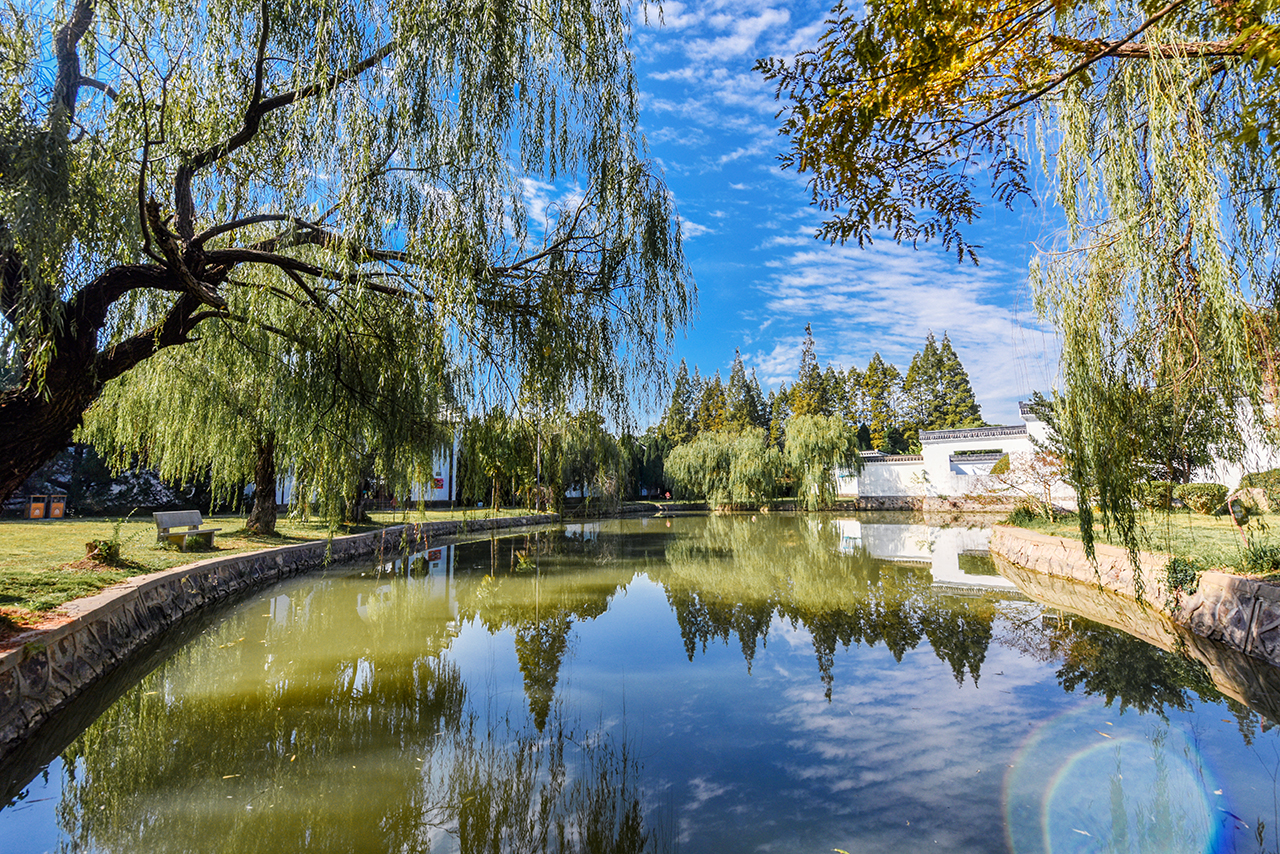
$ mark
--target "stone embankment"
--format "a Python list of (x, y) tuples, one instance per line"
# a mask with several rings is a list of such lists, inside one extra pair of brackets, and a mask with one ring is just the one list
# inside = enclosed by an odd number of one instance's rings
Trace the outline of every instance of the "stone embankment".
[(94, 596), (74, 601), (59, 609), (60, 620), (53, 625), (11, 638), (0, 653), (0, 761), (56, 712), (140, 648), (195, 611), (284, 578), (333, 563), (382, 554), (390, 556), (410, 554), (447, 537), (559, 522), (558, 515), (543, 515), (401, 525), (367, 533), (203, 560), (189, 565), (131, 578)]
[(1280, 667), (1280, 587), (1266, 582), (1220, 572), (1201, 573), (1195, 594), (1168, 588), (1166, 581), (1167, 556), (1142, 552), (1136, 574), (1125, 550), (1101, 544), (1095, 545), (1096, 564), (1087, 559), (1081, 542), (1005, 526), (995, 526), (989, 546), (1000, 570), (1031, 597), (1117, 628), (1168, 650), (1177, 649), (1204, 663), (1218, 688), (1280, 721), (1280, 670), (1247, 666), (1234, 652)]

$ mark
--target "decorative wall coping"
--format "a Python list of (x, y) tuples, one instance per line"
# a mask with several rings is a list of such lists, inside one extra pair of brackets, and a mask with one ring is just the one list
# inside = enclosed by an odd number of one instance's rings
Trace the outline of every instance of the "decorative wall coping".
[(955, 440), (981, 439), (991, 437), (1014, 436), (1026, 435), (1028, 431), (1025, 425), (1017, 426), (1002, 426), (924, 431), (920, 431), (919, 438), (922, 443)]
[(864, 465), (888, 463), (916, 463), (923, 462), (923, 455), (918, 455), (904, 454), (902, 455), (888, 455), (872, 457), (864, 457), (862, 461)]
[(1006, 526), (995, 526), (989, 549), (1014, 565), (1047, 575), (1101, 587), (1134, 600), (1198, 637), (1210, 639), (1254, 658), (1280, 667), (1280, 587), (1267, 581), (1213, 571), (1201, 573), (1195, 594), (1166, 588), (1166, 571), (1169, 555), (1139, 552), (1140, 578), (1136, 578), (1126, 550), (1103, 544), (1095, 545), (1096, 565), (1087, 560), (1082, 542)]
[(984, 462), (993, 462), (997, 461), (1006, 455), (1002, 452), (997, 453), (975, 454), (951, 454), (949, 458), (950, 463), (958, 463), (969, 462), (973, 463)]
[(92, 596), (70, 602), (55, 611), (58, 622), (11, 638), (0, 653), (0, 761), (10, 754), (48, 718), (150, 641), (197, 610), (301, 572), (374, 554), (401, 555), (421, 549), (441, 537), (559, 523), (558, 514), (543, 515), (409, 524), (385, 528), (378, 531), (213, 558), (128, 579)]

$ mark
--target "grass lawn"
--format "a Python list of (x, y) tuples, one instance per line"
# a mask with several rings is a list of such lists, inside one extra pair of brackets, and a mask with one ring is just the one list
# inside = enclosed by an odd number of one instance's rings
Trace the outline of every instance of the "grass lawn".
[[(0, 637), (17, 627), (36, 623), (42, 615), (75, 598), (91, 595), (125, 578), (182, 565), (211, 556), (230, 554), (327, 538), (332, 532), (324, 522), (307, 522), (280, 518), (277, 537), (248, 534), (242, 516), (217, 516), (206, 519), (204, 527), (220, 528), (213, 551), (180, 551), (175, 547), (156, 543), (156, 526), (149, 517), (120, 520), (109, 518), (70, 518), (59, 520), (0, 520)], [(526, 515), (528, 510), (482, 509), (372, 513), (373, 525), (338, 527), (333, 535), (357, 533), (409, 521), (416, 522)], [(85, 559), (85, 544), (92, 540), (108, 540), (114, 537), (118, 523), (121, 558), (119, 566), (110, 566)]]
[[(1207, 516), (1184, 510), (1175, 510), (1170, 512), (1144, 511), (1140, 517), (1143, 528), (1143, 550), (1194, 558), (1203, 565), (1239, 572), (1245, 558), (1245, 548), (1238, 529), (1229, 516)], [(1262, 514), (1251, 517), (1243, 531), (1252, 546), (1280, 546), (1280, 514)], [(1078, 520), (1074, 515), (1052, 523), (1040, 519), (1021, 526), (1052, 535), (1080, 539)], [(1120, 545), (1118, 538), (1110, 536), (1101, 526), (1096, 526), (1095, 537), (1098, 542)]]

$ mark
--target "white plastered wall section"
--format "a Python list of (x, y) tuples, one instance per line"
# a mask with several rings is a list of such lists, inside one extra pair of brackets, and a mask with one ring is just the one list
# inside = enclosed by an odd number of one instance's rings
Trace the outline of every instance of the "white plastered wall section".
[[(1234, 491), (1244, 474), (1280, 468), (1280, 450), (1267, 439), (1250, 406), (1243, 402), (1237, 409), (1236, 426), (1244, 445), (1244, 451), (1240, 461), (1218, 460), (1213, 465), (1197, 471), (1192, 478), (1194, 482), (1220, 483)], [(1276, 418), (1276, 409), (1268, 405), (1265, 416), (1272, 419)]]

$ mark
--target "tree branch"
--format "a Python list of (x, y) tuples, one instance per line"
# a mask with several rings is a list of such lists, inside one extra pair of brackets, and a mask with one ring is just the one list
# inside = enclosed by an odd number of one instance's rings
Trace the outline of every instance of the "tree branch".
[(1086, 55), (1101, 53), (1117, 58), (1130, 59), (1147, 59), (1158, 56), (1165, 58), (1198, 58), (1244, 56), (1247, 49), (1234, 40), (1211, 42), (1183, 42), (1153, 45), (1144, 43), (1112, 43), (1101, 39), (1081, 40), (1063, 36), (1050, 36), (1049, 41), (1055, 46), (1065, 51)]
[(325, 94), (377, 65), (395, 50), (396, 41), (389, 42), (369, 56), (317, 82), (263, 100), (262, 93), (268, 25), (266, 4), (264, 0), (262, 11), (262, 27), (255, 70), (255, 89), (245, 112), (244, 120), (240, 128), (226, 139), (195, 154), (176, 170), (174, 191), (178, 234), (188, 241), (194, 237), (194, 203), (192, 197), (191, 184), (195, 174), (246, 144), (256, 136), (264, 116), (273, 111), (290, 105), (301, 100)]
[(77, 0), (70, 16), (54, 37), (54, 49), (57, 65), (57, 73), (53, 89), (53, 102), (50, 106), (50, 119), (60, 114), (69, 123), (74, 120), (76, 99), (82, 80), (78, 51), (78, 44), (88, 30), (95, 12), (95, 0)]
[(1187, 0), (1174, 0), (1153, 14), (1137, 28), (1119, 41), (1111, 43), (1104, 49), (1090, 56), (1058, 75), (1042, 86), (1025, 96), (1016, 100), (979, 121), (949, 136), (925, 151), (925, 155), (932, 155), (955, 143), (959, 138), (986, 127), (1002, 117), (1050, 92), (1072, 77), (1082, 72), (1101, 59), (1112, 56), (1125, 45), (1131, 42), (1153, 25), (1179, 7), (1186, 4)]

